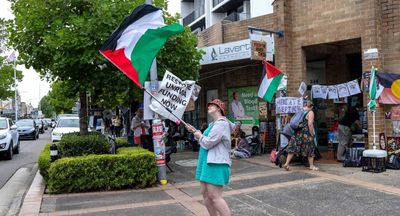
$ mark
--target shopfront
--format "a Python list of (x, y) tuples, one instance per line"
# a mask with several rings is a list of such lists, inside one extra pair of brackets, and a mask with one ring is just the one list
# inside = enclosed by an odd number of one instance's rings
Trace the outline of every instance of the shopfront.
[[(287, 86), (286, 97), (302, 97), (298, 90), (301, 83), (305, 83), (307, 91), (303, 94), (314, 101), (315, 107), (318, 144), (323, 150), (328, 148), (330, 132), (335, 132), (339, 120), (345, 115), (346, 111), (356, 106), (361, 108), (359, 112), (361, 125), (353, 126), (354, 142), (367, 148), (373, 146), (372, 115), (366, 110), (369, 100), (367, 88), (369, 79), (368, 73), (373, 65), (381, 73), (400, 74), (400, 26), (389, 24), (400, 20), (399, 16), (391, 16), (400, 13), (399, 2), (383, 2), (370, 0), (362, 1), (322, 1), (317, 4), (311, 1), (293, 1), (275, 0), (273, 4), (275, 13), (243, 21), (229, 23), (223, 22), (206, 29), (198, 34), (199, 46), (206, 51), (200, 74), (200, 82), (203, 94), (199, 103), (201, 121), (207, 123), (206, 102), (214, 98), (221, 98), (229, 107), (229, 117), (233, 120), (239, 119), (246, 123), (257, 125), (263, 130), (280, 127), (274, 105), (255, 98), (262, 76), (262, 62), (251, 60), (250, 53), (245, 52), (250, 45), (248, 27), (250, 26), (282, 32), (284, 36), (274, 38), (274, 54), (272, 63), (287, 75)], [(376, 113), (376, 141), (380, 134), (386, 136), (385, 145), (397, 145), (399, 139), (398, 118), (392, 113), (398, 113), (400, 101), (400, 92), (397, 97), (396, 79), (386, 82), (385, 90), (394, 92), (392, 99), (384, 101), (378, 100), (378, 107)], [(332, 87), (336, 92), (332, 92), (333, 96), (315, 97), (313, 90), (319, 86)], [(270, 134), (277, 134), (271, 129)], [(376, 52), (371, 55), (370, 50)]]

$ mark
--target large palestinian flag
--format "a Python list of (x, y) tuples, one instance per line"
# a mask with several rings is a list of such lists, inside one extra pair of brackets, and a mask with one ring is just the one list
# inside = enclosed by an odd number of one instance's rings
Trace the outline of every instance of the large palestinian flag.
[(258, 95), (259, 97), (264, 99), (265, 101), (272, 102), (272, 100), (282, 79), (283, 75), (282, 71), (277, 68), (266, 61), (264, 62), (263, 71), (263, 75), (260, 87), (259, 88)]
[(165, 25), (164, 23), (162, 10), (151, 5), (144, 4), (136, 8), (122, 23), (112, 34), (108, 40), (103, 45), (100, 49), (100, 53), (115, 65), (137, 85), (142, 88), (145, 81), (146, 80), (152, 63), (157, 54), (170, 37), (184, 31), (183, 26), (179, 24)]
[(381, 86), (385, 87), (380, 95), (378, 102), (384, 104), (400, 104), (400, 74), (378, 72), (376, 75)]

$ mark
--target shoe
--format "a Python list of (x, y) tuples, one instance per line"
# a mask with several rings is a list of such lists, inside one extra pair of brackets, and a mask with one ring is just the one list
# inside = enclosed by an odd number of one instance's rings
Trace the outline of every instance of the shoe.
[(289, 166), (287, 165), (283, 165), (283, 167), (286, 171), (290, 171), (291, 170)]

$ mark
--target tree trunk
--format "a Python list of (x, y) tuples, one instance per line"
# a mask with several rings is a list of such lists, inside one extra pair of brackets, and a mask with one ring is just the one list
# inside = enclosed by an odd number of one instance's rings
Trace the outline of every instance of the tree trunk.
[(85, 91), (83, 91), (79, 93), (80, 103), (79, 117), (80, 133), (81, 135), (85, 135), (88, 134), (88, 125), (87, 118), (88, 120), (87, 102), (87, 95)]

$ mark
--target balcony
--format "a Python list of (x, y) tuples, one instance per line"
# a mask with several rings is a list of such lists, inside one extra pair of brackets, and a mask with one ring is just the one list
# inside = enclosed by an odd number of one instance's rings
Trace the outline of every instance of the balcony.
[(250, 18), (250, 14), (244, 13), (240, 13), (234, 12), (228, 15), (228, 16), (223, 19), (226, 20), (234, 22), (237, 21), (245, 20)]
[(189, 26), (191, 24), (200, 17), (205, 14), (204, 7), (200, 7), (196, 9), (189, 14), (185, 17), (183, 19), (183, 25), (185, 26)]
[(213, 0), (213, 3), (212, 12), (221, 13), (227, 12), (240, 6), (244, 4), (242, 3), (246, 0)]

